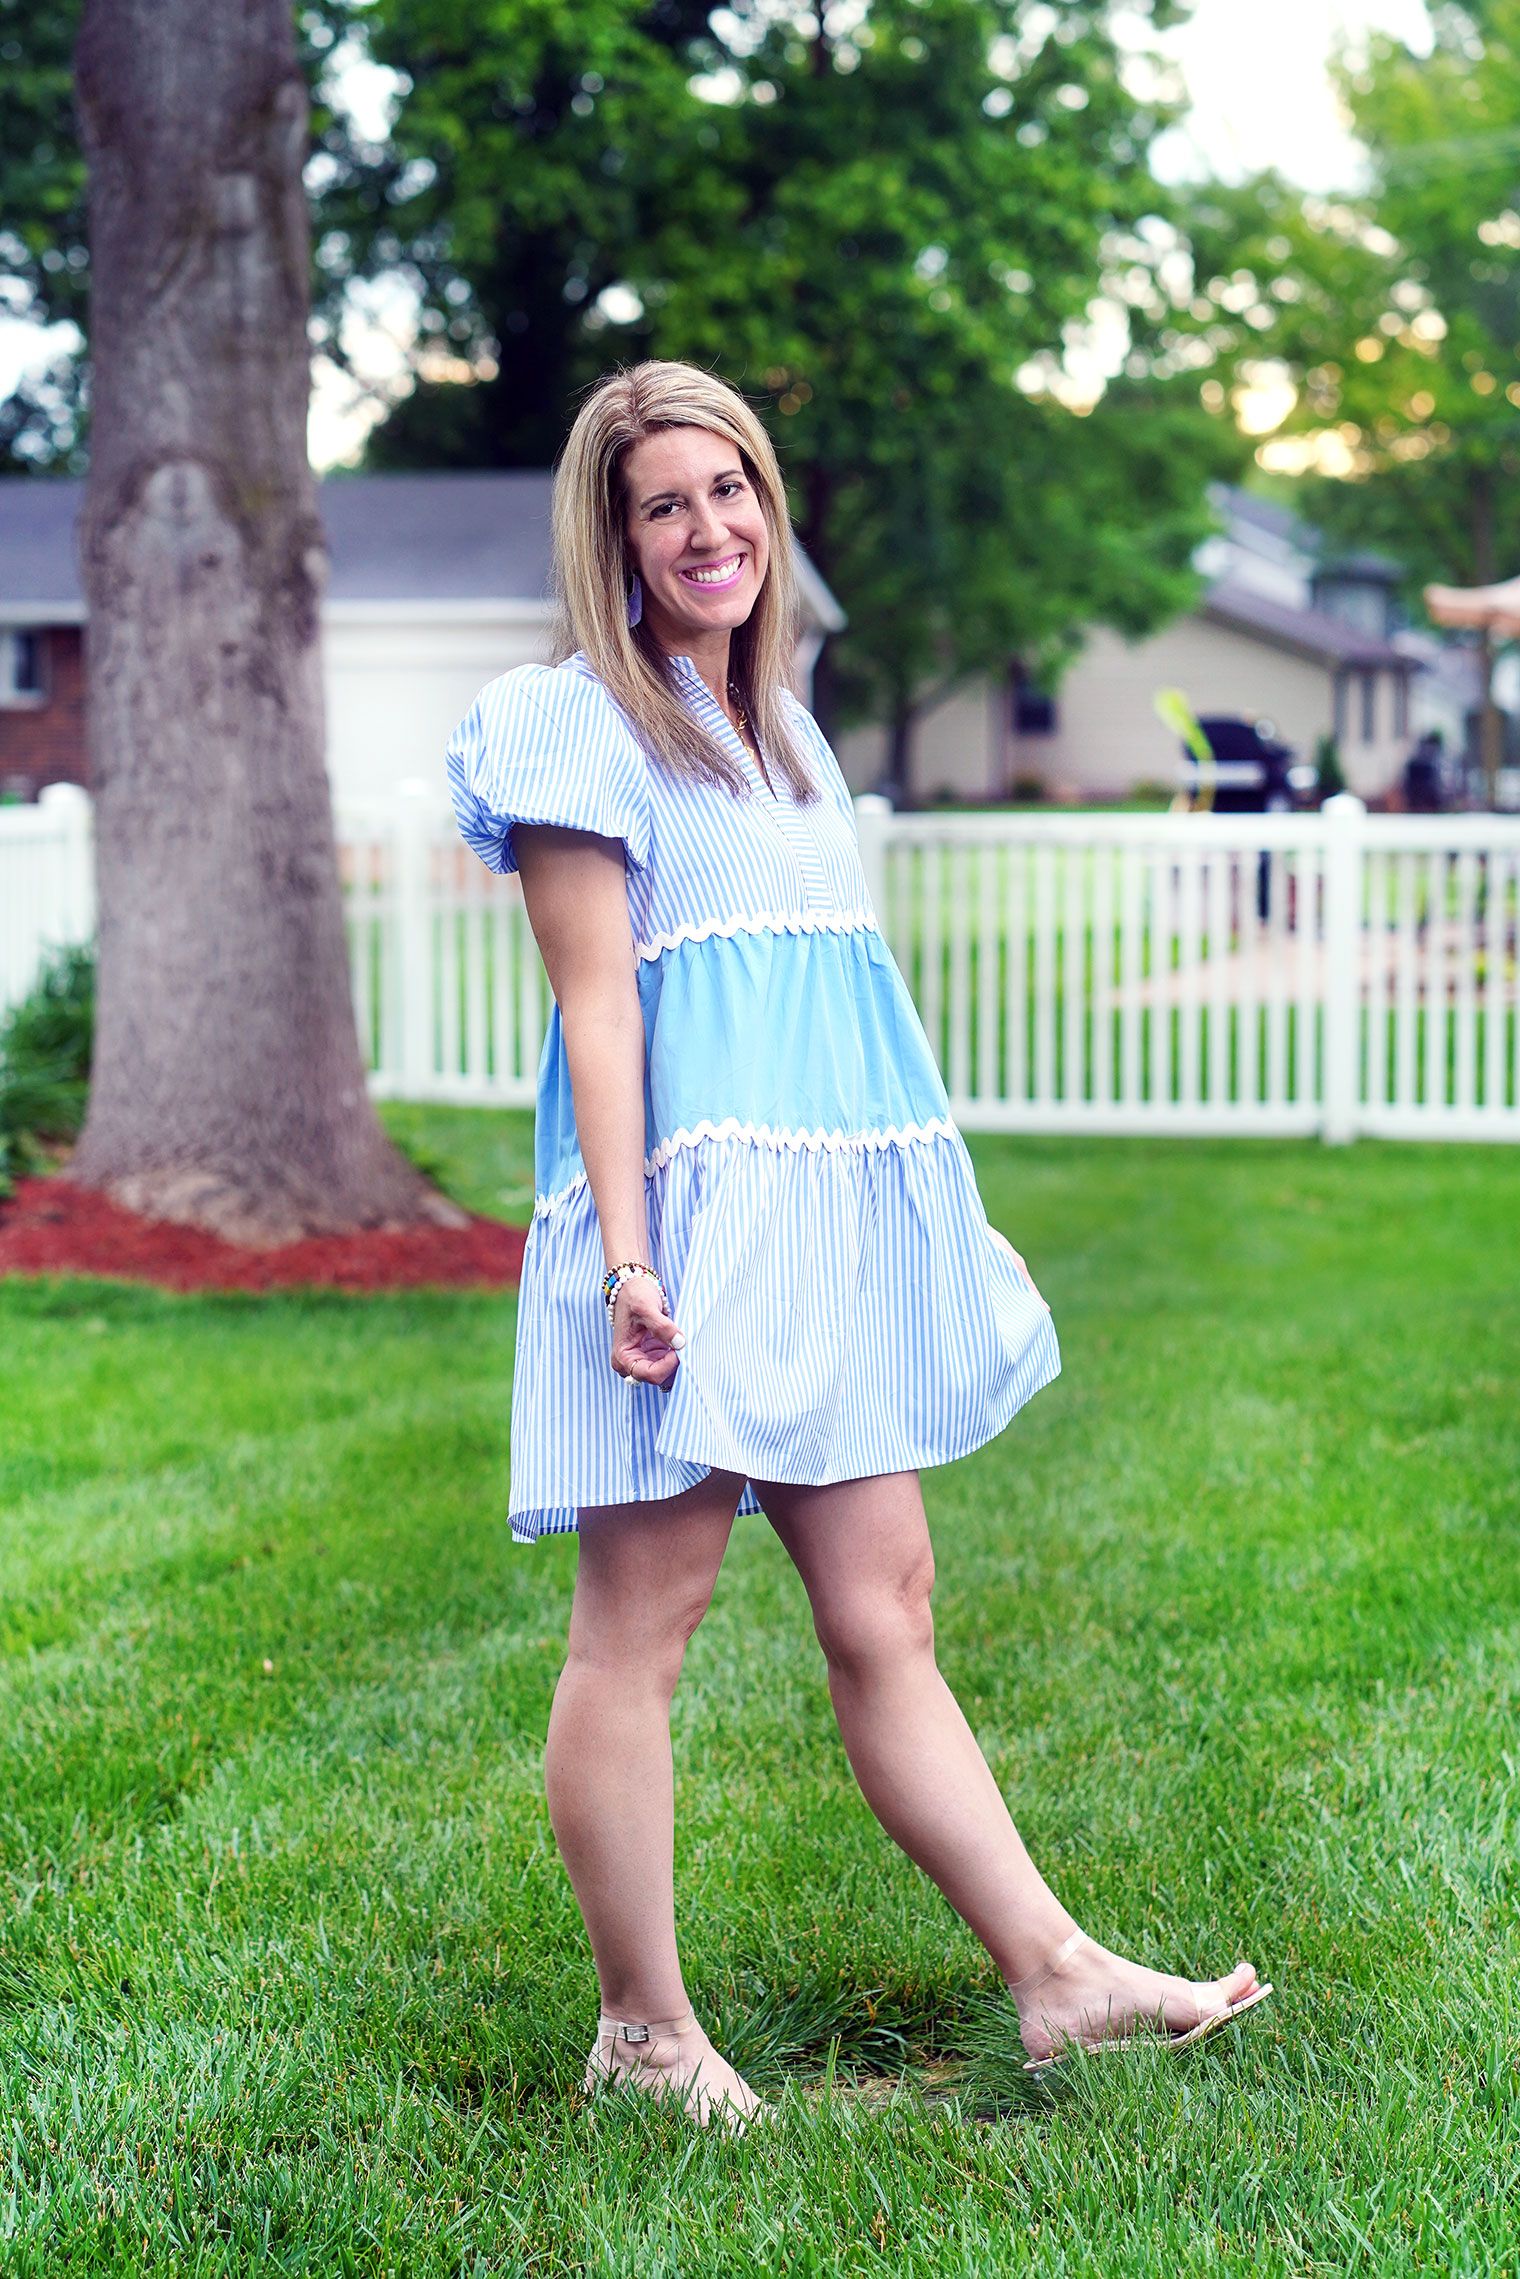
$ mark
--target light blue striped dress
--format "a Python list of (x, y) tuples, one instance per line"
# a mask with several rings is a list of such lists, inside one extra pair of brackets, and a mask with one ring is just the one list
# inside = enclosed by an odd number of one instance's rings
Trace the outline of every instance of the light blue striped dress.
[(579, 827), (623, 842), (647, 1043), (646, 1170), (651, 1252), (688, 1343), (669, 1387), (630, 1384), (611, 1371), (599, 1229), (579, 1150), (559, 1015), (553, 1014), (540, 1067), (536, 1137), (536, 1208), (523, 1267), (511, 1428), (510, 1524), (518, 1540), (575, 1529), (578, 1509), (673, 1496), (716, 1467), (749, 1480), (819, 1484), (948, 1462), (986, 1443), (1060, 1367), (1050, 1315), (1019, 1257), (988, 1224), (928, 1043), (869, 904), (848, 793), (826, 740), (800, 705), (794, 728), (822, 795), (806, 806), (771, 788), (688, 660), (674, 665), (684, 699), (745, 770), (750, 796), (683, 780), (651, 762), (601, 684), (579, 657), (557, 667), (518, 667), (485, 688), (447, 747), (451, 790), (463, 839), (495, 871), (512, 870), (515, 822)]

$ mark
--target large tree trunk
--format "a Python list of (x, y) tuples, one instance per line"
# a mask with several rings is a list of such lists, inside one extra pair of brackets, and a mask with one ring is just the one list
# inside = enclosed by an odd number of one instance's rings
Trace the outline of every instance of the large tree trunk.
[(317, 619), (326, 550), (307, 458), (307, 222), (302, 183), (307, 109), (287, 0), (87, 0), (77, 51), (78, 106), (90, 171), (93, 301), (92, 461), (81, 534), (90, 623), (89, 737), (96, 798), (100, 958), (97, 1037), (90, 1111), (73, 1172), (134, 1208), (253, 1241), (454, 1214), (389, 1146), (368, 1102), (351, 1006), (323, 739)]

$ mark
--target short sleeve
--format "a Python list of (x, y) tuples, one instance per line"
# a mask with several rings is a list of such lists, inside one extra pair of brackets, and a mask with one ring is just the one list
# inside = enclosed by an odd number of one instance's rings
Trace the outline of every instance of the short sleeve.
[(576, 668), (525, 665), (489, 682), (447, 744), (449, 789), (460, 831), (470, 848), (495, 872), (516, 871), (511, 832), (518, 822), (583, 830), (623, 841), (628, 861), (641, 869), (648, 861), (650, 830), (647, 764), (641, 748), (598, 679)]

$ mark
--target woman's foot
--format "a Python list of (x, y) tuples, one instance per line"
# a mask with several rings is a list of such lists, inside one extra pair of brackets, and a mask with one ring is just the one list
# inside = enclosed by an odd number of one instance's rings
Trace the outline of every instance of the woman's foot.
[(1254, 1968), (1243, 1963), (1227, 1976), (1209, 1982), (1192, 1982), (1150, 1970), (1103, 1949), (1083, 1934), (1076, 1934), (1052, 1958), (1050, 1964), (1010, 1988), (1018, 2010), (1022, 2038), (1030, 2062), (1040, 2066), (1076, 2046), (1092, 2050), (1145, 2033), (1178, 2040), (1226, 2014), (1261, 1990)]
[(737, 2133), (761, 2110), (761, 2100), (715, 2049), (690, 2010), (680, 2019), (643, 2025), (601, 2016), (596, 2043), (588, 2060), (585, 2084), (588, 2091), (602, 2085), (627, 2086), (658, 2099), (672, 2098), (703, 2126), (716, 2125)]

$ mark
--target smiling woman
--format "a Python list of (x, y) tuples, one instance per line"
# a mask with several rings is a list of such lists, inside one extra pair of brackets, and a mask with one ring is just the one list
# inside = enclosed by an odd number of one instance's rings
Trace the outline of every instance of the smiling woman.
[[(724, 735), (714, 737), (673, 684), (671, 658), (689, 657), (731, 728), (753, 724), (751, 743), (803, 804), (818, 796), (798, 735), (788, 689), (797, 605), (785, 490), (768, 436), (743, 399), (721, 382), (681, 364), (650, 363), (605, 384), (591, 397), (567, 444), (554, 489), (554, 540), (561, 609), (557, 649), (562, 660), (580, 654), (665, 768), (724, 785), (742, 798), (748, 786)], [(621, 590), (627, 607), (608, 610), (608, 596)]]
[(742, 2126), (756, 2102), (690, 2012), (675, 1935), (670, 1704), (688, 1641), (705, 1614), (737, 1513), (764, 1511), (806, 1585), (849, 1760), (877, 1817), (984, 1941), (1012, 1991), (1029, 2063), (1148, 2026), (1175, 2043), (1196, 2038), (1263, 1996), (1250, 1965), (1201, 1986), (1135, 1967), (1089, 1941), (1031, 1863), (970, 1729), (934, 1663), (933, 1562), (917, 1473), (970, 1452), (999, 1433), (1060, 1366), (1048, 1312), (1021, 1260), (989, 1225), (928, 1044), (871, 910), (845, 787), (828, 744), (782, 682), (791, 637), (790, 538), (776, 457), (748, 407), (710, 374), (658, 363), (610, 378), (584, 405), (559, 470), (554, 521), (570, 653), (557, 668), (525, 667), (486, 688), (450, 745), (451, 781), (463, 836), (493, 868), (516, 868), (557, 1002), (542, 1066), (536, 1135), (538, 1202), (525, 1256), (512, 1409), (511, 1525), (520, 1538), (579, 1529), (580, 1550), (570, 1643), (547, 1738), (550, 1816), (591, 1940), (604, 2005), (586, 2077), (677, 2100), (700, 2119)]

